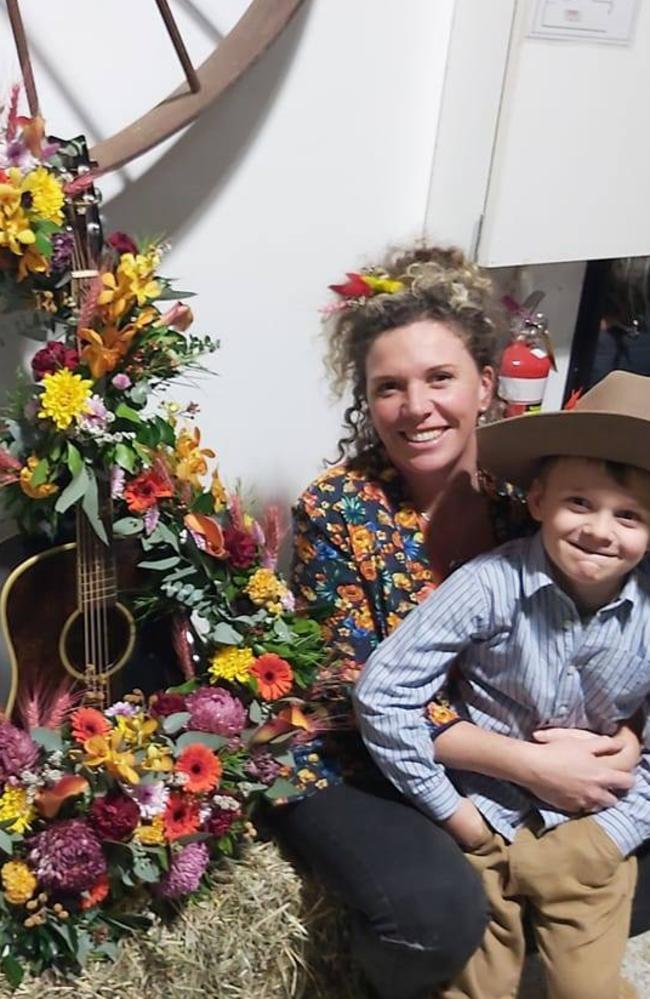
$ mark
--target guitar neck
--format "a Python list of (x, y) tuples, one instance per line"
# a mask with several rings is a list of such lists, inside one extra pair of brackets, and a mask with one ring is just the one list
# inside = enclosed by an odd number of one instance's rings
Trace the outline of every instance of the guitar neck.
[(90, 522), (81, 508), (77, 507), (77, 588), (79, 609), (86, 615), (114, 605), (117, 598), (117, 583), (115, 559), (110, 530), (112, 520), (109, 488), (108, 483), (100, 481), (99, 515), (109, 535), (109, 543), (105, 544), (97, 535)]

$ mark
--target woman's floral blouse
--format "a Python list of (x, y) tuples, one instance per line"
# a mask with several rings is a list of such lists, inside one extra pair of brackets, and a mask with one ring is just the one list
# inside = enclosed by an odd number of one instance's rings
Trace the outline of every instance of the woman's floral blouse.
[[(331, 651), (330, 664), (323, 669), (310, 694), (316, 729), (323, 734), (307, 744), (294, 746), (300, 794), (346, 779), (369, 778), (373, 766), (356, 731), (349, 692), (370, 653), (441, 580), (434, 578), (425, 549), (425, 523), (403, 491), (402, 479), (391, 465), (372, 470), (339, 465), (323, 473), (305, 491), (294, 508), (294, 543), (293, 586), (299, 606), (314, 613), (322, 612), (322, 631)], [(518, 531), (509, 530), (512, 511), (511, 498), (492, 492), (491, 501), (495, 538), (500, 542)], [(433, 736), (456, 717), (442, 699), (428, 706)]]

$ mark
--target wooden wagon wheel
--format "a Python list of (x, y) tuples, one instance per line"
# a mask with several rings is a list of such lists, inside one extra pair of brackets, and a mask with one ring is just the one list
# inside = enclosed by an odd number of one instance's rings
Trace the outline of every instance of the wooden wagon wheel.
[[(280, 34), (304, 0), (253, 0), (238, 22), (198, 69), (194, 69), (168, 4), (166, 0), (155, 0), (184, 71), (186, 82), (153, 108), (114, 135), (100, 142), (90, 150), (90, 157), (97, 162), (99, 172), (106, 173), (135, 159), (192, 122), (246, 72)], [(26, 37), (17, 0), (7, 0), (7, 6), (31, 115), (39, 114), (39, 106)]]

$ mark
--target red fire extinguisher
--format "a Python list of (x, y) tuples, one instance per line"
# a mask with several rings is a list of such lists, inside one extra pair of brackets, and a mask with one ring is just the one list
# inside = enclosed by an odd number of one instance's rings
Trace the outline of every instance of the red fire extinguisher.
[(541, 313), (533, 315), (521, 308), (513, 324), (513, 340), (504, 350), (499, 375), (499, 395), (506, 402), (505, 417), (514, 416), (540, 407), (542, 402), (549, 373), (555, 366), (545, 318)]

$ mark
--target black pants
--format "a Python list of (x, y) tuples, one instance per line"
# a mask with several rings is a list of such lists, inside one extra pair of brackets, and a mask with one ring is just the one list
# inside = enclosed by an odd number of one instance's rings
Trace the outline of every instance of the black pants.
[[(380, 999), (430, 999), (432, 991), (459, 971), (480, 942), (489, 917), (480, 881), (453, 840), (385, 783), (366, 791), (349, 785), (334, 786), (296, 804), (276, 809), (270, 822), (282, 841), (350, 908), (353, 917), (352, 944), (356, 958)], [(639, 875), (632, 930), (636, 934), (650, 928), (650, 855), (646, 849), (639, 854)]]

